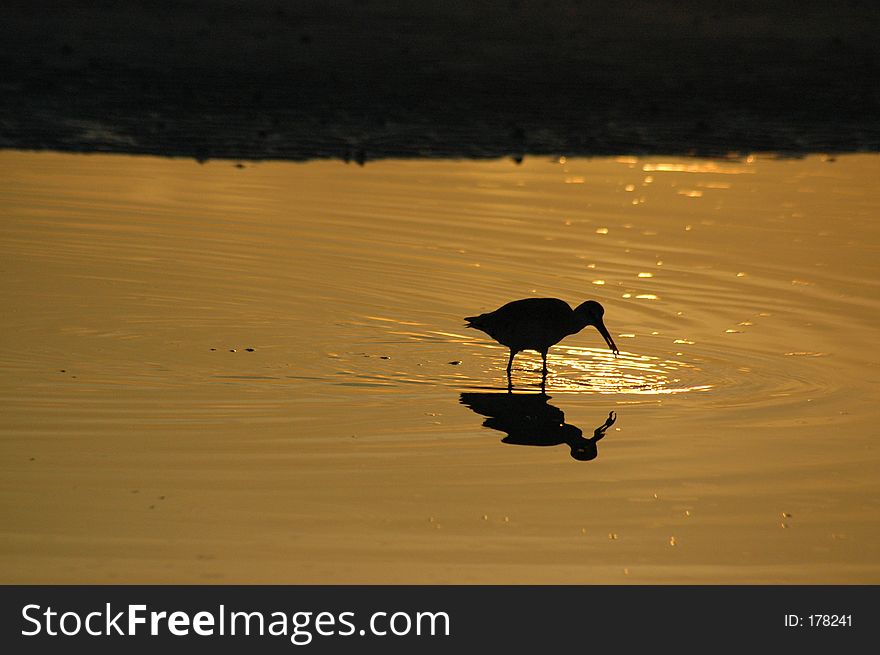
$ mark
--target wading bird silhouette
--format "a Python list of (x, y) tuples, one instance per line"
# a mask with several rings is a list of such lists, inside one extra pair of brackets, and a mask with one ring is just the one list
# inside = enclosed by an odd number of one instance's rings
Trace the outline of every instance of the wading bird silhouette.
[(611, 411), (603, 424), (595, 429), (592, 438), (585, 438), (581, 429), (565, 422), (563, 411), (549, 403), (550, 397), (545, 394), (493, 393), (461, 393), (459, 402), (487, 418), (483, 423), (484, 427), (508, 433), (501, 441), (506, 444), (536, 446), (555, 446), (564, 444), (569, 446), (571, 458), (581, 461), (589, 461), (598, 457), (597, 442), (603, 438), (607, 429), (616, 422), (616, 413)]
[(465, 318), (468, 327), (479, 329), (511, 350), (507, 367), (508, 384), (511, 385), (511, 369), (516, 353), (525, 350), (534, 350), (541, 353), (543, 362), (542, 379), (547, 376), (547, 356), (549, 348), (568, 336), (579, 332), (588, 325), (596, 327), (614, 354), (619, 352), (603, 321), (604, 309), (597, 301), (589, 300), (572, 309), (567, 302), (555, 298), (528, 298), (507, 303), (495, 311)]

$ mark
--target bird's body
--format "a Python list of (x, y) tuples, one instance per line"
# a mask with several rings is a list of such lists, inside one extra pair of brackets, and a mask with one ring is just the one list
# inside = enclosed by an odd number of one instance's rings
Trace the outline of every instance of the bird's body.
[(495, 311), (465, 318), (468, 327), (479, 329), (511, 350), (507, 370), (509, 377), (515, 353), (525, 350), (536, 350), (542, 354), (545, 376), (547, 354), (550, 347), (558, 343), (567, 336), (580, 332), (588, 324), (596, 327), (614, 353), (618, 352), (616, 345), (605, 327), (602, 318), (604, 310), (598, 302), (586, 301), (573, 310), (567, 302), (554, 298), (528, 298), (507, 303)]
[(468, 327), (474, 327), (484, 332), (503, 345), (516, 351), (529, 350), (544, 352), (567, 336), (578, 332), (581, 328), (575, 325), (573, 310), (567, 302), (554, 298), (529, 298), (508, 303), (493, 312), (465, 318), (469, 323)]

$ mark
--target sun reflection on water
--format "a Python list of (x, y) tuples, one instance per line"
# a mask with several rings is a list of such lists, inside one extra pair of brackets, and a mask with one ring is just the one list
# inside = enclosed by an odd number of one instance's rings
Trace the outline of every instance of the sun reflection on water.
[(665, 360), (655, 357), (623, 351), (616, 358), (612, 353), (599, 349), (576, 347), (562, 347), (550, 356), (550, 368), (554, 390), (609, 394), (663, 395), (710, 391), (714, 386), (710, 384), (689, 385), (683, 379), (689, 369), (696, 368), (688, 363), (676, 360)]
[[(693, 162), (683, 163), (677, 162), (671, 163), (662, 162), (658, 163), (645, 163), (642, 167), (642, 172), (673, 172), (696, 173), (728, 174), (732, 175), (739, 174), (751, 174), (755, 173), (754, 169), (747, 167), (736, 165), (726, 165), (715, 162)], [(752, 163), (747, 159), (747, 163)]]

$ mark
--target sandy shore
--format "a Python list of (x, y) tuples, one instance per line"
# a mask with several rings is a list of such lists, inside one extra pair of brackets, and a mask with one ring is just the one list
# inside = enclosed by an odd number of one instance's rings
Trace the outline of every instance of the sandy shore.
[(357, 0), (286, 3), (261, 0), (245, 3), (196, 1), (187, 3), (6, 3), (0, 29), (0, 62), (5, 70), (0, 97), (0, 148), (139, 153), (200, 158), (271, 159), (341, 158), (360, 162), (381, 157), (518, 157), (534, 154), (597, 155), (611, 153), (720, 154), (730, 152), (775, 151), (789, 154), (880, 150), (880, 96), (878, 92), (880, 8), (870, 2), (677, 2), (674, 7), (656, 0), (625, 2), (488, 2), (450, 6)]

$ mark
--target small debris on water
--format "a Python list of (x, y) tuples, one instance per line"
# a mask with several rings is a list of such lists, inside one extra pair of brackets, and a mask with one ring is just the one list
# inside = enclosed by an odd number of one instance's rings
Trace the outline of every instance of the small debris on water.
[(380, 359), (386, 360), (390, 360), (392, 358), (389, 356), (380, 356)]
[(236, 352), (236, 349), (230, 349), (229, 352), (234, 353)]
[(793, 514), (786, 512), (783, 511), (780, 515), (784, 518), (791, 518)]
[(669, 539), (669, 542), (668, 542), (670, 546), (676, 546), (677, 544), (677, 542), (675, 536), (671, 536)]
[(456, 366), (461, 364), (463, 362), (460, 360), (456, 360), (448, 362), (450, 366), (451, 365)]
[(608, 538), (611, 540), (617, 540), (618, 538), (618, 534), (613, 532), (608, 534)]
[(255, 349), (250, 347), (245, 349), (248, 352), (255, 352)]

